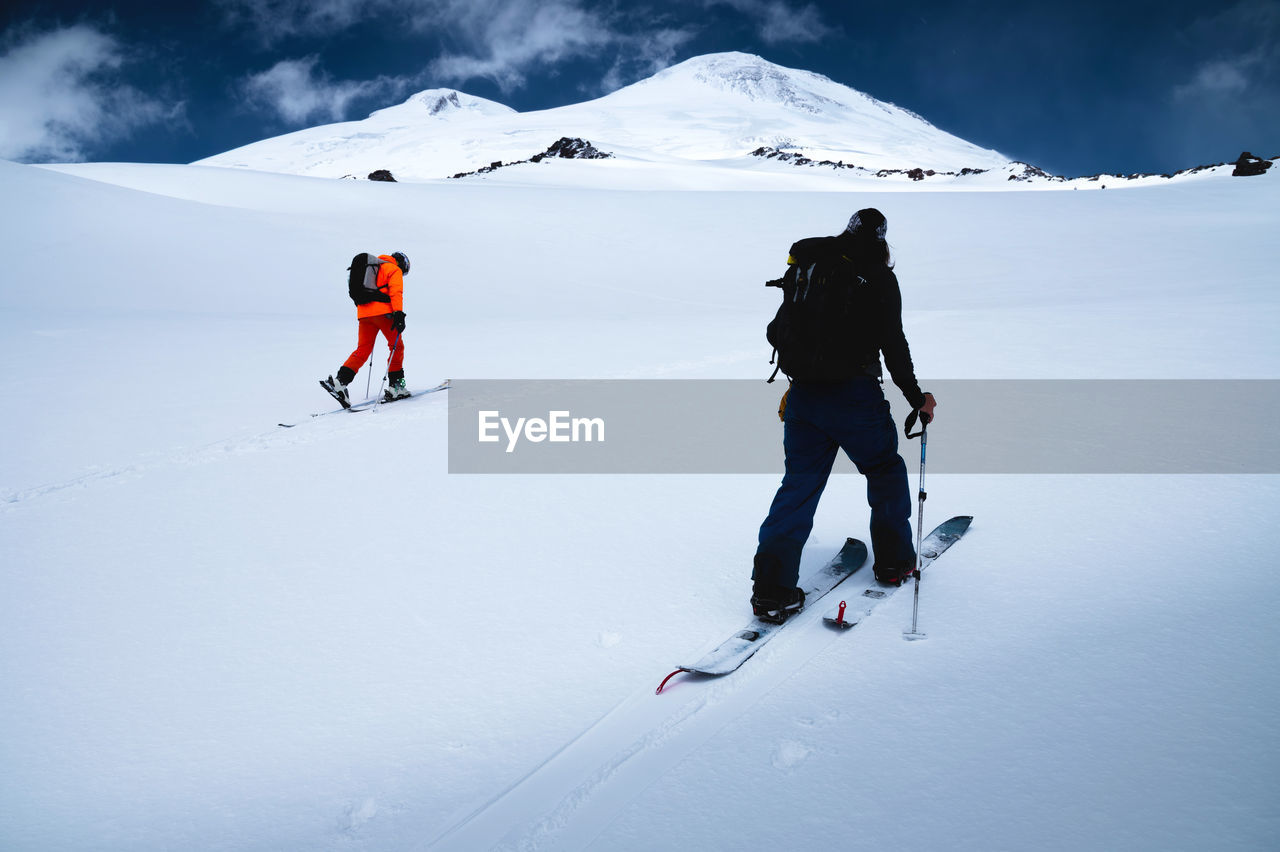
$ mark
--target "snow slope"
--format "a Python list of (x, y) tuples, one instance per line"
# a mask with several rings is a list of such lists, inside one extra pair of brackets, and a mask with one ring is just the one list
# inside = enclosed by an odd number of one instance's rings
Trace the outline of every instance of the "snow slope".
[[(411, 386), (463, 378), (763, 378), (770, 368), (762, 330), (778, 298), (760, 282), (779, 273), (793, 239), (838, 230), (855, 207), (883, 208), (904, 289), (906, 327), (922, 379), (1278, 378), (1277, 178), (1215, 178), (1109, 192), (814, 191), (804, 180), (766, 192), (649, 190), (641, 174), (624, 191), (584, 188), (576, 163), (549, 165), (543, 187), (492, 180), (381, 184), (197, 167), (94, 164), (53, 170), (0, 162), (0, 246), (8, 257), (53, 258), (56, 279), (11, 272), (0, 289), (0, 334), (12, 359), (0, 382), (8, 400), (0, 481), (0, 848), (19, 850), (741, 849), (748, 846), (946, 849), (1267, 849), (1277, 835), (1280, 758), (1277, 581), (1268, 534), (1280, 501), (1275, 475), (1127, 476), (931, 475), (926, 522), (973, 513), (975, 526), (926, 579), (920, 606), (927, 642), (903, 643), (911, 597), (898, 594), (850, 634), (826, 633), (810, 611), (736, 675), (716, 682), (656, 682), (744, 622), (755, 533), (776, 487), (776, 476), (449, 476), (445, 393), (357, 416), (306, 417), (331, 406), (314, 380), (334, 370), (355, 341), (341, 270), (356, 249), (408, 252), (406, 366)], [(839, 476), (827, 490), (804, 561), (815, 568), (849, 535), (866, 538), (867, 512), (857, 476)], [(929, 459), (945, 459), (948, 399), (941, 398)]]
[(915, 114), (809, 72), (785, 68), (748, 54), (724, 53), (693, 58), (591, 102), (520, 114), (491, 102), (447, 90), (432, 90), (413, 96), (403, 104), (376, 112), (365, 120), (315, 127), (258, 142), (199, 161), (200, 165), (229, 166), (325, 177), (364, 176), (376, 169), (388, 169), (398, 177), (412, 179), (444, 177), (501, 162), (525, 160), (564, 136), (584, 138), (635, 167), (742, 159), (761, 146), (787, 149), (819, 159), (839, 159), (868, 168), (956, 170), (1003, 167), (1009, 159), (943, 132)]

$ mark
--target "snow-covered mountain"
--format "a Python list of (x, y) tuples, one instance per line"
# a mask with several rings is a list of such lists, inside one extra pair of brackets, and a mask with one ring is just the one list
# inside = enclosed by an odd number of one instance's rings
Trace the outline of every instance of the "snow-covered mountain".
[(750, 153), (760, 148), (778, 149), (870, 169), (958, 171), (1006, 166), (1009, 158), (946, 133), (919, 116), (814, 73), (787, 68), (746, 53), (722, 53), (693, 58), (596, 100), (523, 114), (497, 103), (445, 88), (417, 93), (402, 104), (378, 111), (363, 120), (320, 126), (268, 139), (199, 161), (204, 164), (327, 177), (360, 176), (385, 168), (400, 178), (421, 179), (445, 177), (501, 161), (526, 160), (562, 137), (580, 137), (617, 156), (613, 169), (639, 165), (722, 165), (728, 160), (760, 166)]

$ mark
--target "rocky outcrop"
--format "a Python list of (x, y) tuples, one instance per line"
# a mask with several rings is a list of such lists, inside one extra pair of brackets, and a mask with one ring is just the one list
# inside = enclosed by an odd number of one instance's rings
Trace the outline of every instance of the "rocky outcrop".
[[(869, 176), (881, 177), (904, 176), (914, 181), (922, 181), (935, 176), (955, 177), (982, 174), (990, 170), (984, 169), (964, 168), (957, 172), (917, 168), (909, 169), (881, 169), (874, 172), (859, 166), (841, 161), (814, 160), (796, 151), (787, 151), (765, 146), (751, 152), (751, 156), (788, 163), (794, 166), (857, 170)], [(1140, 173), (1126, 174), (1098, 174), (1077, 178), (1093, 182), (1108, 180), (1116, 182), (1155, 178), (1169, 179), (1234, 166), (1233, 176), (1251, 176), (1263, 174), (1279, 158), (1263, 159), (1244, 151), (1235, 162), (1202, 165), (1168, 174)], [(1073, 179), (1049, 173), (1038, 167), (1025, 163), (1016, 161), (1009, 164), (1007, 181), (1020, 182), (1044, 181), (1049, 182), (1066, 182)]]
[(575, 159), (602, 159), (611, 158), (613, 154), (600, 151), (588, 141), (580, 138), (562, 137), (544, 151), (534, 155), (528, 159), (505, 163), (497, 160), (489, 165), (473, 171), (454, 174), (451, 178), (456, 179), (474, 175), (491, 173), (499, 169), (516, 165), (538, 163), (550, 158)]
[(462, 109), (458, 92), (454, 91), (441, 94), (432, 100), (423, 100), (426, 106), (430, 115), (437, 115), (452, 110), (458, 110)]
[(1168, 179), (1218, 170), (1229, 166), (1233, 166), (1232, 176), (1253, 176), (1262, 174), (1272, 166), (1277, 157), (1266, 159), (1256, 157), (1248, 152), (1244, 152), (1236, 161), (1200, 165), (1171, 173), (1157, 174), (1152, 173), (1114, 174), (1105, 174), (1093, 175), (1082, 178), (1095, 182), (1105, 179), (1120, 181), (1129, 181), (1157, 177)]
[(1272, 161), (1256, 157), (1247, 151), (1241, 154), (1234, 164), (1233, 176), (1254, 176), (1261, 175), (1273, 165)]
[(368, 180), (372, 181), (391, 182), (397, 182), (396, 180), (390, 171), (385, 169), (379, 169), (368, 174)]
[(611, 154), (600, 151), (589, 142), (579, 138), (562, 137), (544, 152), (535, 155), (529, 160), (535, 163), (549, 157), (554, 157), (568, 159), (605, 159), (611, 157)]
[(1009, 175), (1008, 180), (1022, 182), (1029, 181), (1035, 178), (1057, 182), (1063, 182), (1067, 178), (1060, 176), (1052, 175), (1037, 167), (1026, 163), (1014, 162), (1013, 166), (1022, 166), (1022, 170)]
[(879, 177), (888, 177), (898, 175), (904, 175), (915, 182), (938, 175), (955, 176), (980, 174), (987, 170), (980, 169), (965, 168), (958, 172), (938, 172), (934, 170), (918, 168), (910, 169), (881, 169), (874, 172), (855, 164), (847, 164), (842, 161), (814, 160), (797, 152), (784, 151), (773, 147), (763, 146), (751, 152), (751, 156), (783, 162), (797, 166), (856, 170)]
[(773, 147), (763, 146), (751, 152), (751, 156), (775, 160), (798, 166), (806, 166), (827, 167), (835, 169), (857, 169), (863, 171), (868, 170), (853, 164), (847, 164), (842, 161), (834, 161), (826, 160), (816, 161), (797, 152), (784, 151)]

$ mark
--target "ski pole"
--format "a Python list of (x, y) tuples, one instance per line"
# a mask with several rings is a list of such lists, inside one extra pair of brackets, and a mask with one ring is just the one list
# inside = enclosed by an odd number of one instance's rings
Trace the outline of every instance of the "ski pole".
[(918, 614), (919, 592), (923, 563), (922, 545), (923, 523), (923, 508), (927, 495), (925, 487), (926, 453), (928, 416), (922, 414), (921, 421), (921, 430), (919, 434), (921, 441), (921, 455), (918, 498), (917, 533), (917, 565), (915, 576), (912, 623), (910, 631), (904, 631), (904, 637), (911, 640), (924, 638), (925, 634), (918, 632)]
[(371, 349), (370, 360), (368, 366), (367, 377), (366, 400), (370, 399), (371, 382), (373, 358), (373, 354)]
[(374, 410), (381, 404), (383, 396), (383, 387), (389, 375), (391, 362), (393, 359), (399, 343), (402, 332), (398, 331), (395, 340), (388, 357), (387, 368), (380, 383), (378, 398), (374, 405)]

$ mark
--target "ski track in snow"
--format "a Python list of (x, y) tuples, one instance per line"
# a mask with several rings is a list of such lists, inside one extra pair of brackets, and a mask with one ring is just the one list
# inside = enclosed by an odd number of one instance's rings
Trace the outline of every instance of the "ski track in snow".
[[(159, 453), (144, 460), (95, 471), (66, 481), (10, 491), (0, 495), (0, 512), (14, 509), (48, 497), (137, 479), (157, 470), (210, 464), (233, 455), (271, 451), (282, 446), (311, 444), (361, 430), (376, 417), (437, 420), (447, 416), (447, 395), (433, 394), (438, 400), (422, 399), (423, 405), (409, 406), (403, 404), (390, 415), (381, 405), (377, 410), (366, 409), (359, 415), (346, 414), (340, 411), (326, 412), (319, 416), (296, 420), (291, 428), (283, 428), (283, 422), (269, 430), (247, 436), (222, 439), (191, 449)], [(358, 417), (365, 423), (356, 422), (351, 418)]]
[[(834, 629), (823, 624), (823, 614), (871, 579), (869, 564), (798, 616), (790, 626), (731, 675), (717, 677), (685, 672), (670, 682), (659, 695), (647, 689), (639, 690), (491, 801), (444, 831), (423, 848), (446, 850), (490, 849), (518, 852), (584, 848), (609, 826), (617, 813), (727, 725), (748, 712), (835, 642), (854, 633), (899, 591), (912, 592), (909, 584), (887, 591), (885, 597), (872, 600), (856, 595), (850, 601), (848, 617), (858, 619), (852, 629)], [(814, 748), (791, 737), (779, 741), (773, 751), (772, 766), (786, 773), (808, 760)], [(708, 643), (696, 656), (712, 649), (720, 640)]]
[[(613, 818), (629, 803), (735, 719), (748, 713), (763, 699), (836, 641), (855, 641), (860, 627), (873, 613), (848, 630), (829, 629), (822, 622), (823, 606), (814, 606), (796, 617), (796, 622), (730, 676), (717, 677), (683, 673), (657, 695), (648, 687), (637, 691), (497, 797), (454, 824), (420, 848), (447, 852), (486, 849), (526, 852), (584, 848), (612, 823)], [(794, 739), (778, 741), (774, 759), (775, 768), (790, 769), (805, 761), (813, 749)], [(715, 647), (717, 638), (691, 658)], [(839, 599), (839, 586), (828, 597)]]

